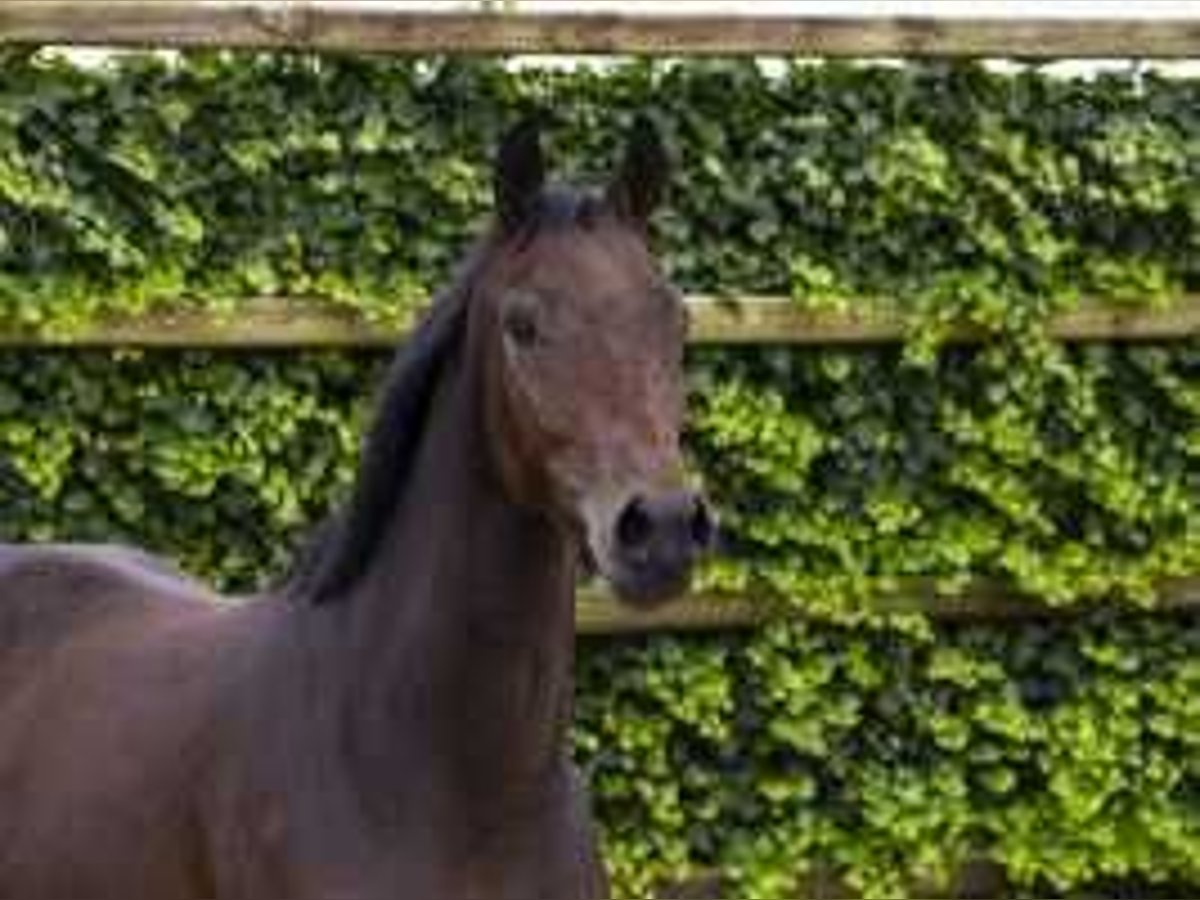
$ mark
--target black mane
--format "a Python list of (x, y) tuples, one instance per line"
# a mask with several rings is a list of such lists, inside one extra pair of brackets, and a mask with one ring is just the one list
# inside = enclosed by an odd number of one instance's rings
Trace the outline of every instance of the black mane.
[(288, 591), (313, 603), (328, 600), (350, 588), (366, 568), (392, 516), (405, 483), (414, 464), (435, 387), (445, 363), (459, 342), (466, 305), (461, 297), (449, 296), (438, 300), (395, 357), (385, 381), (376, 416), (364, 442), (358, 476), (347, 504), (319, 525), (302, 552)]

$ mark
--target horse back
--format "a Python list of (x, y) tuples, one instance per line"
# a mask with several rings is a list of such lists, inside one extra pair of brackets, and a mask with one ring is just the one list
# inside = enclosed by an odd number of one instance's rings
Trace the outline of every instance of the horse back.
[(0, 671), (4, 668), (4, 657), (14, 651), (44, 649), (79, 631), (124, 616), (144, 615), (183, 604), (194, 605), (214, 599), (202, 584), (188, 578), (163, 560), (137, 549), (102, 545), (23, 545), (0, 544)]

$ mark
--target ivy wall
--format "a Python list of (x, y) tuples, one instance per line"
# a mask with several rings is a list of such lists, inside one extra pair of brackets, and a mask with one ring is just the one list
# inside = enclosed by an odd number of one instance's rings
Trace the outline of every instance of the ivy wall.
[[(692, 352), (690, 453), (722, 510), (729, 546), (705, 582), (807, 613), (751, 631), (696, 637), (588, 638), (581, 646), (577, 755), (591, 775), (610, 860), (625, 895), (645, 895), (653, 884), (720, 870), (729, 896), (791, 897), (805, 872), (820, 872), (869, 897), (927, 893), (969, 858), (996, 859), (1011, 893), (1192, 894), (1200, 885), (1200, 616), (1154, 610), (1156, 584), (1200, 572), (1200, 341), (1062, 346), (1043, 338), (1044, 318), (1090, 297), (1147, 305), (1200, 289), (1200, 81), (1125, 74), (1071, 80), (1027, 71), (1002, 75), (971, 66), (798, 65), (768, 76), (748, 62), (639, 63), (567, 72), (507, 69), (491, 60), (418, 62), (246, 55), (131, 56), (101, 69), (12, 54), (0, 58), (0, 327), (57, 330), (172, 303), (229, 310), (251, 295), (320, 296), (385, 320), (409, 309), (439, 283), (488, 208), (486, 158), (500, 130), (524, 109), (552, 107), (559, 168), (582, 177), (603, 177), (632, 112), (650, 107), (672, 137), (681, 170), (657, 239), (678, 282), (689, 291), (788, 294), (800, 305), (898, 308), (912, 325), (906, 344), (857, 350), (710, 347)], [(299, 534), (341, 496), (383, 358), (378, 353), (53, 351), (33, 348), (0, 354), (0, 539), (125, 540), (158, 549), (230, 590), (247, 590), (282, 569)], [(979, 575), (1001, 580), (1066, 614), (1001, 624), (953, 624), (871, 611), (873, 597), (908, 575), (935, 576), (948, 592)], [(977, 346), (941, 346), (938, 329), (961, 316), (990, 327), (995, 337)]]

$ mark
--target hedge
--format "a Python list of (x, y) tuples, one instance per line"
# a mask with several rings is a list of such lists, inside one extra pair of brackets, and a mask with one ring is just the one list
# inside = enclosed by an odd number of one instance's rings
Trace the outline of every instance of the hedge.
[(1086, 80), (1053, 79), (1032, 71), (1005, 78), (963, 64), (900, 68), (796, 65), (773, 77), (748, 62), (635, 63), (611, 69), (508, 71), (489, 59), (397, 61), (277, 55), (189, 55), (182, 64), (133, 54), (100, 71), (10, 51), (0, 62), (0, 247), (4, 252), (0, 309), (5, 321), (67, 324), (106, 309), (131, 310), (182, 297), (202, 306), (265, 293), (320, 295), (387, 317), (437, 285), (489, 202), (486, 162), (501, 128), (529, 109), (552, 110), (562, 122), (553, 135), (560, 170), (600, 176), (612, 166), (623, 120), (648, 105), (662, 119), (681, 162), (671, 209), (661, 222), (664, 253), (684, 288), (791, 294), (806, 303), (865, 296), (931, 317), (964, 310), (982, 322), (1021, 324), (1088, 293), (1143, 302), (1200, 285), (1200, 201), (1196, 176), (1200, 80), (1121, 74)]
[[(691, 352), (689, 453), (722, 510), (729, 546), (704, 581), (807, 613), (748, 634), (585, 641), (581, 647), (577, 752), (593, 783), (610, 859), (626, 896), (701, 871), (721, 871), (731, 896), (791, 897), (804, 871), (829, 871), (869, 897), (921, 893), (968, 857), (998, 859), (1014, 892), (1194, 893), (1200, 882), (1200, 621), (1151, 611), (1157, 580), (1200, 570), (1200, 343), (1060, 346), (1044, 339), (1038, 323), (1086, 294), (1149, 303), (1200, 284), (1200, 81), (1123, 75), (1076, 80), (964, 67), (797, 66), (770, 78), (750, 63), (640, 63), (580, 72), (507, 71), (492, 61), (394, 61), (276, 56), (125, 57), (117, 68), (83, 69), (51, 58), (8, 55), (0, 70), (0, 327), (69, 328), (109, 311), (134, 312), (170, 302), (231, 307), (250, 294), (319, 295), (387, 318), (436, 285), (487, 203), (485, 157), (501, 124), (521, 109), (551, 103), (562, 120), (554, 138), (568, 171), (599, 173), (612, 158), (620, 120), (652, 103), (679, 147), (680, 188), (658, 236), (677, 279), (691, 290), (789, 293), (807, 305), (847, 296), (904, 309), (916, 336), (902, 347), (856, 351), (713, 347)], [(229, 590), (249, 590), (283, 567), (298, 536), (346, 487), (373, 384), (384, 360), (377, 353), (169, 354), (29, 350), (0, 355), (0, 539), (127, 540), (165, 552)], [(1001, 626), (953, 625), (871, 612), (871, 597), (897, 577), (934, 574), (950, 590), (972, 575), (997, 577), (1078, 617)], [(976, 347), (938, 347), (937, 326), (962, 313), (997, 329), (995, 340)]]

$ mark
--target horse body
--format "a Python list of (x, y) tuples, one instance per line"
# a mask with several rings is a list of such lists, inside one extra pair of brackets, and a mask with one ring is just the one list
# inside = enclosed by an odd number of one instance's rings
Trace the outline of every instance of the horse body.
[[(394, 589), (387, 604), (312, 609), (267, 596), (226, 605), (146, 558), (108, 549), (38, 548), (3, 552), (0, 570), (0, 870), (0, 897), (176, 898), (587, 897), (604, 892), (584, 801), (564, 748), (569, 696), (542, 692), (556, 674), (542, 671), (546, 656), (570, 657), (544, 648), (542, 609), (534, 596), (524, 625), (463, 621), (461, 609), (405, 601)], [(440, 643), (458, 644), (478, 662), (471, 672), (425, 667)], [(436, 565), (445, 584), (447, 558), (437, 560), (420, 534), (396, 534)], [(512, 736), (531, 724), (530, 716), (551, 723), (535, 741), (513, 743)], [(572, 627), (568, 600), (557, 590), (557, 632)], [(456, 504), (442, 506), (447, 525), (469, 533)], [(466, 691), (474, 696), (438, 716), (438, 707)], [(459, 573), (480, 572), (457, 552), (452, 562)], [(347, 665), (350, 644), (368, 654)], [(398, 615), (409, 638), (396, 641)], [(410, 575), (417, 563), (400, 553)]]
[(0, 898), (152, 898), (156, 900), (353, 898), (587, 900), (608, 893), (584, 791), (569, 758), (574, 652), (574, 584), (583, 551), (630, 602), (649, 603), (681, 589), (695, 554), (711, 536), (706, 510), (697, 496), (677, 487), (682, 311), (644, 251), (644, 223), (659, 174), (636, 139), (610, 202), (542, 191), (540, 150), (520, 129), (501, 150), (497, 181), (500, 222), (395, 360), (351, 497), (287, 582), (259, 596), (228, 603), (147, 553), (111, 547), (0, 547)]
[[(378, 734), (382, 746), (351, 750), (350, 713), (330, 679), (315, 685), (303, 676), (327, 669), (336, 642), (311, 640), (312, 612), (266, 597), (220, 606), (192, 584), (111, 552), (65, 549), (7, 552), (0, 567), (0, 632), (5, 638), (0, 663), (0, 897), (176, 898), (557, 897), (598, 896), (602, 885), (587, 823), (586, 804), (560, 741), (540, 772), (512, 794), (486, 790), (488, 779), (480, 769), (464, 784), (453, 763)], [(395, 774), (366, 788), (345, 772), (347, 752), (395, 752)], [(476, 822), (458, 812), (466, 800), (486, 802), (485, 815)], [(414, 727), (395, 716), (383, 724), (389, 730)]]

